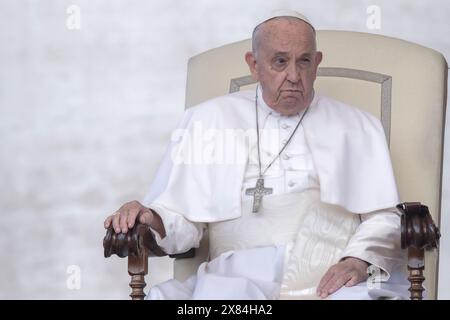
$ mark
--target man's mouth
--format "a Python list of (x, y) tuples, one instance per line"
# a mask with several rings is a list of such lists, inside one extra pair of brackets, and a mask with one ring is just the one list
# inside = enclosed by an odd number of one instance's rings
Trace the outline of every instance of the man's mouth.
[(300, 90), (292, 89), (284, 89), (279, 91), (276, 101), (277, 103), (282, 99), (293, 99), (291, 98), (298, 99), (300, 94), (301, 95), (304, 93)]
[(286, 90), (282, 90), (280, 91), (280, 95), (282, 95), (287, 98), (292, 97), (298, 98), (299, 95), (302, 95), (302, 91), (298, 90), (290, 89)]

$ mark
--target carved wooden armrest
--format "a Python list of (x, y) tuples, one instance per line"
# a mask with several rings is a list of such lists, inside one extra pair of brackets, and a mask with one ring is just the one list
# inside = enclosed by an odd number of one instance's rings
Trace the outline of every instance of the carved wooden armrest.
[(105, 258), (109, 257), (114, 254), (122, 258), (128, 257), (128, 272), (131, 277), (130, 287), (133, 289), (130, 295), (133, 300), (140, 300), (144, 299), (145, 295), (143, 291), (146, 285), (144, 276), (148, 273), (148, 256), (164, 256), (166, 254), (157, 244), (150, 229), (145, 224), (137, 224), (126, 233), (115, 233), (111, 226), (107, 231), (103, 241), (104, 253)]
[[(148, 272), (148, 257), (155, 256), (165, 256), (166, 254), (158, 245), (152, 233), (147, 225), (138, 223), (126, 233), (116, 233), (111, 226), (107, 231), (103, 241), (104, 253), (105, 259), (115, 254), (122, 258), (128, 257), (128, 272), (131, 277), (130, 287), (133, 289), (130, 295), (133, 300), (143, 300), (145, 297), (144, 289), (146, 285), (145, 280), (145, 276)], [(185, 253), (170, 255), (168, 256), (172, 258), (189, 258), (195, 256), (195, 249), (192, 249)]]
[(401, 221), (401, 243), (402, 249), (408, 249), (408, 265), (409, 275), (408, 279), (411, 284), (410, 290), (412, 300), (422, 300), (422, 293), (424, 290), (422, 284), (425, 279), (423, 275), (423, 271), (425, 267), (424, 254), (424, 250), (432, 250), (438, 248), (440, 233), (433, 220), (430, 214), (427, 206), (423, 205), (419, 202), (406, 202), (396, 206), (402, 212)]

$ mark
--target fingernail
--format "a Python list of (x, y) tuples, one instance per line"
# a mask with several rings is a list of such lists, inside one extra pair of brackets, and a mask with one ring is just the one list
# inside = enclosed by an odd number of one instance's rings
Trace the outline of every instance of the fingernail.
[(120, 233), (121, 229), (120, 231), (120, 228), (117, 228), (115, 229), (116, 233)]
[(123, 228), (122, 231), (122, 233), (127, 233), (127, 229), (125, 228)]

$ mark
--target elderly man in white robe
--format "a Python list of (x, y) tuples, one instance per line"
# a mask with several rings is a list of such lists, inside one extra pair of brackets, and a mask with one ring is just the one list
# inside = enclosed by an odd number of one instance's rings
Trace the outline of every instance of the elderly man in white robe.
[[(159, 246), (168, 254), (181, 253), (198, 246), (206, 231), (210, 241), (209, 260), (200, 266), (197, 273), (184, 282), (170, 280), (152, 288), (147, 297), (151, 299), (263, 299), (372, 298), (374, 290), (366, 285), (370, 270), (378, 274), (377, 281), (386, 282), (404, 264), (404, 257), (400, 249), (400, 218), (395, 206), (399, 201), (388, 149), (381, 124), (372, 116), (360, 110), (316, 93), (313, 86), (323, 54), (316, 50), (315, 29), (305, 17), (295, 12), (282, 11), (274, 14), (256, 26), (253, 33), (252, 51), (245, 54), (245, 59), (257, 84), (257, 91), (242, 91), (210, 100), (187, 110), (158, 171), (150, 192), (142, 204), (137, 201), (128, 202), (105, 220), (105, 228), (113, 227), (117, 233), (125, 233), (138, 221), (149, 226)], [(392, 297), (403, 297), (406, 286), (397, 286), (398, 291), (381, 289), (377, 289)]]

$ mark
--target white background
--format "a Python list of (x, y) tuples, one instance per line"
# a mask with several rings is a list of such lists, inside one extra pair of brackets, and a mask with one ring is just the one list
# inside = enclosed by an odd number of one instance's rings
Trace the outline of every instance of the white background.
[[(440, 51), (448, 60), (450, 56), (450, 2), (445, 0), (349, 1), (293, 1), (222, 0), (218, 1), (126, 0), (0, 0), (0, 250), (0, 299), (97, 299), (128, 298), (129, 293), (126, 260), (117, 258), (104, 259), (102, 249), (103, 219), (126, 201), (143, 199), (172, 129), (183, 111), (187, 60), (191, 56), (220, 45), (248, 38), (258, 18), (275, 9), (294, 9), (306, 14), (319, 29), (333, 29), (369, 32), (405, 39)], [(450, 195), (449, 184), (444, 184), (444, 194), (442, 226), (441, 269), (450, 269)], [(150, 260), (148, 282), (155, 283), (170, 277), (172, 265), (167, 258)], [(81, 30), (69, 30), (66, 26), (68, 16), (66, 9), (73, 4), (81, 8)], [(366, 25), (369, 5), (378, 5), (381, 10), (381, 30), (369, 30)], [(67, 267), (77, 265), (81, 272), (81, 287), (74, 290), (67, 287)], [(441, 271), (441, 297), (450, 298), (449, 274)], [(449, 166), (444, 165), (444, 180), (449, 181)], [(450, 140), (447, 129), (447, 145)]]

